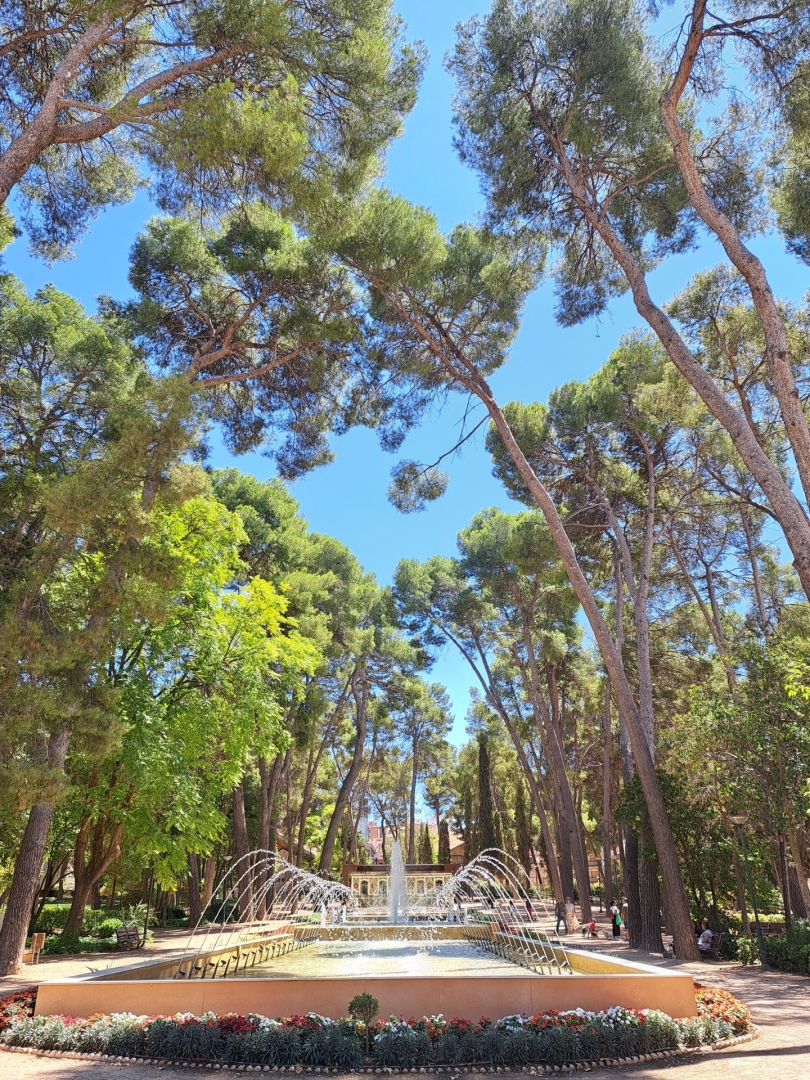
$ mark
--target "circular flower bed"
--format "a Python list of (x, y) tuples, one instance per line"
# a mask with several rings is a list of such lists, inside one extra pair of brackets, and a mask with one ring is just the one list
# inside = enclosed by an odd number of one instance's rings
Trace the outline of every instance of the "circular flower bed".
[[(371, 1025), (370, 1053), (364, 1062), (374, 1067), (405, 1069), (428, 1066), (495, 1065), (515, 1069), (535, 1064), (550, 1067), (608, 1059), (613, 1060), (688, 1047), (715, 1044), (748, 1031), (750, 1024), (747, 1007), (727, 992), (698, 987), (698, 1017), (680, 1021), (654, 1010), (638, 1011), (615, 1007), (602, 1012), (548, 1010), (534, 1016), (512, 1015), (494, 1021), (485, 1016), (477, 1020), (432, 1016), (378, 1020)], [(324, 1066), (349, 1071), (362, 1067), (366, 1030), (358, 1019), (332, 1019), (314, 1014), (273, 1019), (255, 1014), (143, 1016), (116, 1014), (79, 1018), (60, 1016), (32, 1016), (36, 991), (22, 991), (0, 1000), (0, 1041), (7, 1046), (66, 1052), (99, 1053), (112, 1056), (289, 1067)]]
[(715, 1019), (727, 1022), (732, 1028), (735, 1035), (740, 1035), (750, 1030), (751, 1024), (750, 1013), (746, 1004), (729, 992), (722, 989), (707, 987), (695, 982), (697, 1010), (699, 1016), (709, 1016)]

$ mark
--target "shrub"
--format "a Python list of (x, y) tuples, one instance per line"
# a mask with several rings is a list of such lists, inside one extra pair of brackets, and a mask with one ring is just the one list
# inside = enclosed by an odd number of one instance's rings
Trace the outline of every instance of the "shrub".
[(376, 1019), (379, 1009), (379, 1000), (368, 992), (354, 996), (349, 1003), (348, 1009), (350, 1016), (357, 1018), (363, 1023), (365, 1034), (365, 1048), (368, 1055), (370, 1046), (371, 1023)]
[(757, 939), (740, 935), (736, 940), (736, 957), (742, 965), (753, 965), (760, 959)]
[(40, 912), (31, 928), (31, 932), (44, 932), (51, 935), (57, 930), (63, 930), (66, 924), (70, 908), (70, 903), (46, 903)]
[[(532, 1017), (510, 1016), (494, 1022), (483, 1016), (478, 1022), (437, 1016), (364, 1023), (356, 1018), (335, 1021), (312, 1013), (280, 1020), (256, 1015), (216, 1014), (143, 1017), (121, 1014), (80, 1019), (65, 1017), (33, 1017), (33, 992), (7, 998), (10, 1019), (0, 1037), (5, 1044), (51, 1050), (100, 1052), (115, 1055), (266, 1065), (271, 1067), (324, 1066), (356, 1071), (362, 1061), (362, 1037), (373, 1032), (372, 1055), (378, 1067), (406, 1069), (429, 1065), (489, 1063), (515, 1070), (533, 1063), (555, 1066), (629, 1056), (677, 1047), (709, 1045), (748, 1028), (747, 1008), (725, 991), (698, 988), (698, 1016), (693, 1019), (677, 1021), (655, 1010), (640, 1012), (617, 1007), (596, 1014), (580, 1009), (561, 1012), (550, 1010)], [(12, 997), (23, 997), (22, 1003), (11, 1004)]]
[(114, 917), (110, 917), (99, 922), (96, 932), (100, 938), (115, 938), (115, 934), (116, 930), (121, 929), (124, 925), (123, 921), (119, 918)]
[(47, 955), (77, 954), (98, 951), (108, 951), (117, 947), (117, 940), (114, 933), (109, 937), (81, 936), (64, 933), (46, 937), (43, 952)]
[(790, 930), (783, 934), (764, 938), (768, 963), (779, 970), (806, 975), (810, 974), (810, 924), (807, 919), (802, 920), (796, 919), (793, 923)]

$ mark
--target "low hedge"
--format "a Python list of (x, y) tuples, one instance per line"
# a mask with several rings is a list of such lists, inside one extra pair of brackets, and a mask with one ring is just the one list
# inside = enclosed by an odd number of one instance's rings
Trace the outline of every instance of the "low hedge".
[(810, 975), (810, 924), (809, 920), (795, 919), (789, 932), (774, 936), (768, 936), (764, 938), (767, 959), (770, 966), (779, 970), (806, 975)]
[[(699, 1017), (680, 1021), (652, 1009), (640, 1012), (617, 1007), (598, 1013), (552, 1010), (532, 1017), (510, 1016), (497, 1020), (445, 1019), (441, 1016), (378, 1021), (372, 1025), (371, 1053), (366, 1062), (382, 1068), (406, 1068), (477, 1063), (519, 1068), (533, 1063), (554, 1066), (628, 1057), (686, 1046), (711, 1045), (748, 1029), (747, 1010), (736, 1011), (721, 991), (706, 991), (698, 1001)], [(87, 1019), (56, 1016), (33, 1017), (24, 1002), (17, 1002), (14, 1013), (0, 1032), (0, 1039), (5, 1045), (66, 1052), (102, 1053), (117, 1056), (278, 1066), (328, 1066), (351, 1072), (363, 1064), (364, 1025), (356, 1019), (333, 1020), (313, 1014), (277, 1020), (258, 1015), (189, 1015), (140, 1017), (129, 1014), (98, 1015)]]

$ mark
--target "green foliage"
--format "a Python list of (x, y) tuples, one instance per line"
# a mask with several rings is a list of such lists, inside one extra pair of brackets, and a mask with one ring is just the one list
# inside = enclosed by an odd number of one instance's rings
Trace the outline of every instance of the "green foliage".
[(442, 818), (439, 823), (438, 836), (438, 850), (437, 861), (441, 864), (449, 864), (451, 859), (451, 851), (449, 830), (449, 826), (446, 819)]
[(434, 863), (434, 857), (432, 839), (426, 822), (423, 822), (419, 832), (418, 846), (417, 851), (417, 861), (422, 864), (430, 864)]
[(365, 1050), (368, 1055), (370, 1047), (371, 1026), (379, 1011), (379, 1000), (369, 993), (362, 993), (352, 998), (348, 1006), (349, 1015), (359, 1020), (363, 1023), (365, 1031)]
[[(460, 1018), (424, 1017), (407, 1022), (393, 1017), (375, 1032), (372, 1049), (375, 1065), (384, 1068), (411, 1068), (429, 1065), (486, 1064), (517, 1069), (532, 1063), (553, 1068), (579, 1062), (632, 1057), (680, 1046), (711, 1045), (747, 1028), (745, 1020), (736, 1024), (715, 1014), (740, 1015), (734, 1006), (742, 1006), (729, 994), (718, 1002), (704, 1001), (698, 1019), (677, 1021), (653, 1009), (642, 1014), (618, 1007), (599, 1013), (541, 1013), (532, 1017), (506, 1017), (494, 1023), (485, 1017), (474, 1023)], [(61, 1017), (31, 1017), (17, 1009), (1, 1036), (6, 1045), (32, 1047), (42, 1050), (71, 1051), (282, 1067), (336, 1066), (344, 1072), (358, 1068), (361, 1062), (360, 1026), (353, 1020), (332, 1020), (311, 1014), (282, 1021), (251, 1015), (161, 1017), (139, 1018), (123, 1015), (76, 1019)], [(366, 1014), (373, 1018), (370, 994), (357, 997), (370, 1000)]]
[(694, 238), (694, 218), (674, 162), (657, 104), (666, 86), (640, 6), (629, 0), (520, 0), (496, 0), (489, 16), (473, 18), (459, 29), (456, 47), (448, 65), (457, 82), (456, 114), (457, 142), (463, 158), (481, 175), (493, 216), (513, 218), (551, 240), (561, 255), (556, 270), (559, 294), (558, 319), (566, 326), (603, 310), (608, 300), (627, 285), (571, 190), (565, 170), (570, 170), (605, 209), (624, 243), (647, 264), (665, 252), (681, 250)]
[[(299, 213), (324, 213), (337, 192), (348, 196), (377, 172), (377, 156), (400, 131), (403, 117), (412, 107), (423, 60), (421, 49), (403, 43), (400, 24), (389, 3), (366, 0), (318, 0), (316, 4), (217, 0), (176, 5), (161, 1), (91, 10), (62, 3), (44, 14), (28, 0), (15, 0), (7, 12), (0, 72), (0, 125), (7, 141), (23, 139), (55, 78), (66, 75), (58, 66), (72, 47), (78, 49), (67, 85), (56, 92), (74, 102), (71, 110), (60, 112), (61, 139), (52, 134), (41, 148), (35, 146), (4, 178), (3, 202), (17, 180), (22, 219), (36, 248), (48, 258), (63, 257), (102, 207), (125, 201), (145, 182), (161, 207), (210, 215), (257, 194)], [(84, 53), (88, 34), (98, 38)]]
[(44, 932), (51, 935), (56, 930), (64, 929), (70, 909), (70, 903), (47, 903), (43, 907), (31, 928), (31, 932)]
[(789, 931), (781, 935), (769, 935), (764, 938), (768, 963), (776, 969), (810, 976), (810, 923), (805, 919), (801, 920), (797, 919), (793, 923)]

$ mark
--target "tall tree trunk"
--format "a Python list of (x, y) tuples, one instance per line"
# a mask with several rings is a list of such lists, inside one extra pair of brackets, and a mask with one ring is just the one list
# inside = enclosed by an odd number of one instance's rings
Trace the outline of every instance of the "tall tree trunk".
[(216, 878), (216, 857), (212, 855), (207, 857), (204, 869), (202, 894), (201, 899), (201, 907), (203, 912), (207, 909), (211, 902), (213, 897)]
[[(664, 310), (654, 303), (649, 292), (643, 269), (628, 246), (620, 239), (607, 215), (594, 208), (585, 183), (574, 170), (561, 144), (554, 148), (565, 181), (582, 208), (586, 221), (602, 239), (625, 274), (637, 310), (656, 334), (675, 367), (694, 389), (709, 411), (727, 431), (736, 450), (766, 496), (782, 529), (794, 559), (794, 565), (806, 595), (810, 598), (810, 522), (799, 499), (777, 464), (770, 459), (741, 409), (735, 406), (691, 351)], [(692, 939), (684, 938), (681, 946), (697, 959), (698, 951), (681, 881), (684, 908), (677, 920), (690, 928)], [(487, 399), (476, 389), (476, 393), (484, 400), (491, 416), (493, 412)], [(794, 408), (800, 405), (800, 397), (797, 393)]]
[[(20, 970), (29, 923), (40, 879), (40, 874), (54, 810), (54, 803), (38, 803), (31, 808), (17, 857), (8, 896), (3, 924), (0, 930), (0, 975), (18, 974)], [(47, 753), (48, 764), (56, 773), (63, 769), (70, 741), (70, 730), (61, 730), (51, 737)]]
[(559, 856), (559, 867), (561, 886), (561, 899), (569, 896), (573, 897), (575, 891), (570, 836), (568, 829), (562, 824), (559, 803), (555, 803), (555, 828), (557, 839), (557, 849)]
[[(285, 755), (281, 752), (275, 756), (271, 766), (268, 758), (259, 758), (259, 766), (261, 797), (261, 804), (259, 830), (259, 849), (275, 853), (275, 823), (273, 819), (273, 810), (279, 780)], [(265, 888), (268, 878), (272, 871), (265, 861), (257, 878), (257, 919), (264, 920), (267, 912), (267, 892)], [(274, 841), (271, 848), (271, 833)]]
[(39, 155), (51, 145), (54, 139), (64, 98), (70, 96), (69, 88), (79, 68), (83, 66), (108, 33), (111, 25), (110, 15), (105, 13), (100, 19), (89, 24), (54, 69), (41, 104), (20, 133), (10, 141), (0, 156), (0, 205), (4, 204), (15, 185), (20, 181)]
[(576, 811), (565, 762), (565, 754), (555, 699), (551, 709), (544, 696), (536, 655), (529, 625), (524, 615), (522, 628), (530, 678), (527, 689), (538, 721), (538, 727), (560, 802), (559, 809), (559, 818), (562, 830), (566, 831), (568, 847), (577, 882), (582, 921), (590, 921), (592, 915), (590, 901), (590, 882), (587, 859), (582, 843)]
[(320, 871), (329, 871), (340, 826), (354, 784), (362, 768), (364, 747), (367, 729), (367, 714), (369, 689), (367, 673), (358, 665), (353, 674), (351, 682), (352, 694), (355, 702), (356, 724), (356, 736), (351, 764), (339, 792), (335, 807), (328, 826), (321, 853), (319, 867)]
[(645, 827), (640, 834), (639, 871), (639, 885), (641, 928), (641, 935), (639, 947), (652, 953), (659, 953), (663, 951), (661, 931), (661, 896), (659, 882), (657, 861), (654, 855), (648, 854), (652, 847), (652, 837), (650, 829)]
[(673, 148), (674, 157), (692, 206), (705, 224), (717, 237), (731, 262), (746, 281), (765, 337), (765, 357), (774, 394), (778, 400), (786, 434), (790, 442), (805, 498), (810, 498), (810, 435), (801, 396), (795, 382), (786, 327), (761, 261), (743, 242), (737, 227), (709, 195), (691, 153), (688, 134), (679, 117), (678, 105), (688, 85), (703, 41), (707, 0), (695, 0), (689, 29), (678, 68), (669, 89), (660, 102), (662, 117)]
[(602, 821), (603, 874), (605, 898), (607, 904), (614, 895), (612, 856), (612, 813), (612, 775), (611, 698), (610, 679), (605, 677), (605, 703), (603, 719), (603, 792)]
[(237, 907), (240, 921), (244, 921), (249, 917), (252, 899), (252, 882), (247, 861), (239, 862), (249, 852), (249, 843), (245, 809), (244, 777), (233, 790), (232, 802), (233, 806), (233, 827), (235, 879), (234, 884), (241, 879), (238, 889), (237, 898)]
[(415, 852), (416, 840), (415, 816), (416, 806), (416, 791), (418, 780), (418, 747), (417, 736), (413, 737), (411, 750), (412, 761), (409, 806), (407, 854), (406, 863), (413, 864), (416, 860)]
[[(579, 565), (576, 554), (551, 496), (539, 480), (522, 451), (485, 380), (477, 378), (474, 391), (484, 403), (522, 479), (542, 512), (569, 579), (593, 632), (611, 681), (619, 712), (626, 725), (649, 815), (671, 919), (676, 952), (684, 959), (700, 959), (669, 818), (653, 760), (650, 755), (641, 719), (624, 666), (599, 605)], [(806, 557), (808, 586), (810, 586), (810, 546)]]
[(190, 927), (196, 927), (201, 919), (202, 911), (200, 889), (200, 877), (199, 860), (196, 853), (188, 852), (187, 856), (188, 870), (188, 888), (189, 922)]
[(629, 943), (631, 947), (635, 949), (640, 948), (643, 938), (642, 909), (639, 878), (639, 836), (630, 826), (624, 826), (625, 838), (624, 846), (625, 856), (625, 896), (627, 900), (627, 908), (626, 921)]
[(808, 880), (806, 854), (806, 846), (797, 826), (786, 830), (797, 877), (796, 884), (806, 913), (805, 918), (810, 917), (810, 889), (808, 885)]
[(790, 889), (788, 877), (788, 867), (786, 846), (784, 836), (781, 832), (777, 840), (779, 873), (784, 909), (786, 930), (790, 931), (792, 923), (792, 915), (790, 899)]
[[(65, 935), (80, 933), (85, 909), (92, 890), (93, 886), (120, 854), (120, 840), (123, 829), (123, 822), (115, 823), (107, 838), (106, 821), (100, 817), (96, 822), (86, 821), (80, 827), (74, 847), (73, 867), (74, 871), (74, 893), (64, 931)], [(93, 839), (90, 848), (90, 857), (86, 860), (85, 855), (92, 830)]]
[(312, 789), (320, 757), (320, 753), (316, 756), (315, 745), (313, 741), (309, 748), (307, 765), (305, 775), (305, 780), (298, 817), (298, 835), (294, 860), (296, 866), (303, 867), (304, 852), (306, 839), (306, 823), (311, 802)]

